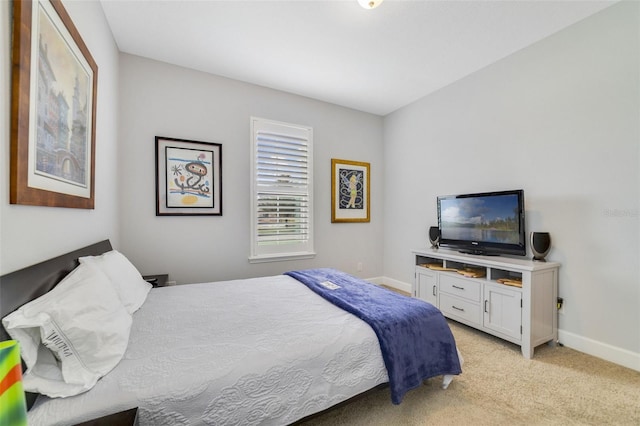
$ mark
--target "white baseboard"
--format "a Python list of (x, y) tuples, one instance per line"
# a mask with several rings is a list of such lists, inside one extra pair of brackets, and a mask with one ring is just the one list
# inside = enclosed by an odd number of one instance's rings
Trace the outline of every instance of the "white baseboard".
[(396, 280), (386, 277), (373, 277), (366, 280), (377, 285), (385, 285), (411, 294), (412, 290), (412, 285)]
[(558, 341), (565, 346), (576, 350), (611, 362), (640, 372), (640, 354), (581, 336), (573, 333), (562, 330), (558, 330)]
[[(562, 330), (558, 330), (558, 334), (559, 342), (565, 346), (576, 350), (605, 360), (640, 372), (640, 354), (591, 339)], [(410, 293), (412, 292), (412, 285), (383, 276), (368, 279), (368, 281), (378, 285), (382, 284)]]

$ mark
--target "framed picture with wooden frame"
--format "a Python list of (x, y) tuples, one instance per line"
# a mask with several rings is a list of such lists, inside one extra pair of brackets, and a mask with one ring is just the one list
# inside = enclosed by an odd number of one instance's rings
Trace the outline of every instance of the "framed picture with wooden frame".
[(222, 145), (218, 143), (196, 141), (156, 136), (156, 216), (165, 216), (189, 215), (193, 216), (210, 215), (222, 215)]
[(370, 222), (370, 163), (336, 159), (331, 159), (331, 221), (335, 223), (338, 222)]
[(95, 198), (95, 134), (98, 67), (60, 0), (13, 1), (12, 99), (11, 104), (10, 184), (10, 203), (43, 206), (93, 209)]

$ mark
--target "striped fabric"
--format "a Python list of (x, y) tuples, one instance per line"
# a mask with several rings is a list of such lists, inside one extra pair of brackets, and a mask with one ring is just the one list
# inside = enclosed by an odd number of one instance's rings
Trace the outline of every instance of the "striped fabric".
[(26, 411), (26, 403), (21, 380), (22, 375), (20, 351), (18, 342), (14, 340), (0, 342), (0, 426), (27, 426)]

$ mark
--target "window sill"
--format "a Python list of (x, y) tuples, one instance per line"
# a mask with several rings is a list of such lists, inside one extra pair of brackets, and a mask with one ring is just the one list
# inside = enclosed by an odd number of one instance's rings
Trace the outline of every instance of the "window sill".
[(275, 254), (255, 256), (248, 257), (249, 263), (260, 263), (273, 262), (294, 260), (307, 259), (315, 258), (316, 252), (304, 252), (302, 253), (293, 253)]

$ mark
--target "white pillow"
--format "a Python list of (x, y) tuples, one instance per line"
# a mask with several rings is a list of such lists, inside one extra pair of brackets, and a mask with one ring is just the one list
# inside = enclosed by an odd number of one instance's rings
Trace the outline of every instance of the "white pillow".
[(3, 325), (12, 338), (19, 341), (27, 370), (23, 377), (24, 391), (39, 393), (52, 397), (65, 397), (79, 394), (92, 388), (99, 378), (111, 371), (120, 361), (127, 347), (132, 318), (124, 307), (109, 280), (101, 271), (91, 265), (80, 265), (48, 293), (24, 305), (3, 319)]
[(129, 313), (133, 313), (141, 307), (152, 287), (153, 286), (144, 280), (139, 272), (131, 262), (122, 254), (115, 249), (98, 256), (79, 257), (79, 263), (90, 263), (98, 267), (110, 280), (113, 284), (123, 304)]

